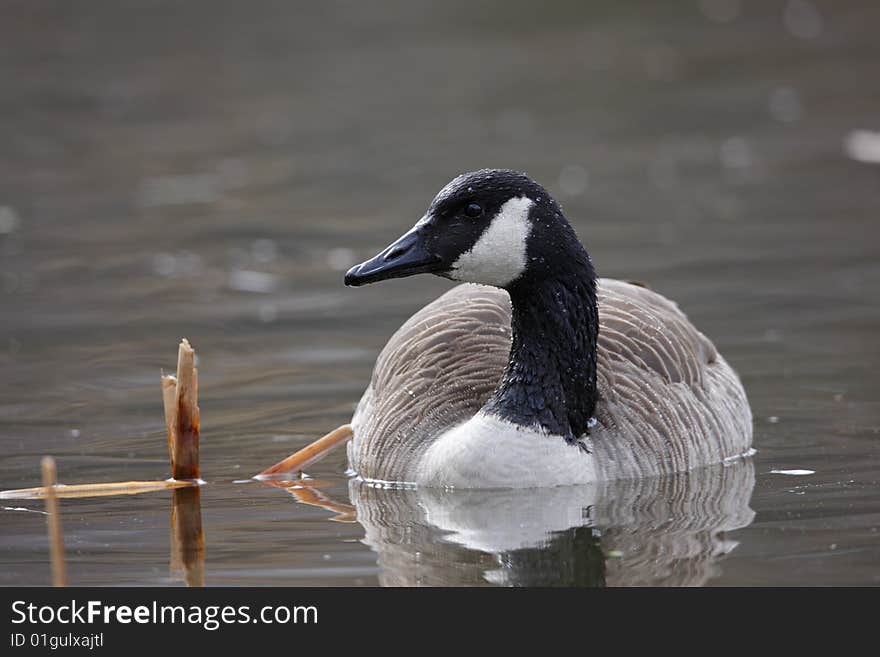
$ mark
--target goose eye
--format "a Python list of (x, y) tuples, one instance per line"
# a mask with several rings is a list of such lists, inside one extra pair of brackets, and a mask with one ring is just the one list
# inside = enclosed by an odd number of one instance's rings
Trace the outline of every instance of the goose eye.
[(465, 214), (469, 217), (475, 218), (481, 215), (483, 211), (481, 205), (474, 203), (472, 203), (467, 206), (465, 210)]

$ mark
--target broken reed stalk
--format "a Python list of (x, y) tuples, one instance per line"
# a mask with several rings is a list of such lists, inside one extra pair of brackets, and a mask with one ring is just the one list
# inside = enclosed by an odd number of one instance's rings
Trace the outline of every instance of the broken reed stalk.
[(45, 456), (41, 462), (42, 477), (45, 490), (45, 503), (47, 515), (52, 581), (54, 587), (63, 587), (67, 585), (66, 567), (65, 563), (63, 537), (60, 514), (60, 507), (55, 490), (57, 479), (57, 473), (55, 461), (51, 456)]
[(353, 434), (352, 425), (344, 424), (298, 451), (255, 476), (257, 478), (263, 478), (281, 474), (296, 473), (319, 461), (332, 451), (352, 438)]
[(174, 451), (172, 435), (172, 428), (176, 421), (174, 411), (176, 407), (176, 376), (172, 375), (167, 375), (162, 372), (161, 379), (164, 414), (166, 427), (169, 463), (173, 471)]
[(0, 491), (0, 499), (35, 499), (46, 498), (49, 505), (49, 498), (77, 498), (137, 494), (152, 491), (182, 488), (197, 485), (199, 476), (199, 430), (200, 420), (198, 404), (198, 372), (194, 366), (195, 352), (184, 337), (179, 346), (177, 376), (162, 375), (162, 390), (172, 479), (165, 481), (137, 481), (73, 485), (56, 485), (12, 490)]
[(195, 352), (185, 337), (179, 345), (177, 369), (177, 376), (162, 375), (162, 383), (163, 399), (171, 467), (171, 477), (176, 480), (199, 479), (199, 440), (200, 418), (198, 404), (198, 373), (194, 365)]

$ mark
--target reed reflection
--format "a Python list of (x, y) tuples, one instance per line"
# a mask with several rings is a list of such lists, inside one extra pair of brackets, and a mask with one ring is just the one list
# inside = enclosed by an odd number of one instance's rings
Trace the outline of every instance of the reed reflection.
[(198, 486), (173, 490), (170, 524), (171, 545), (170, 568), (172, 576), (180, 577), (188, 587), (203, 587), (205, 583), (205, 540), (202, 525), (200, 491)]

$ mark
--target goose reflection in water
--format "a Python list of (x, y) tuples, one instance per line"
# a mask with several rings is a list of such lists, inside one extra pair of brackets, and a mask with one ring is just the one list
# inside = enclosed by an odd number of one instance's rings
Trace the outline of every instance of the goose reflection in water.
[(497, 490), (381, 489), (354, 478), (350, 483), (350, 494), (365, 532), (364, 542), (377, 552), (382, 586), (448, 585), (577, 586), (701, 586), (720, 574), (719, 560), (738, 545), (725, 533), (748, 526), (755, 517), (749, 503), (755, 480), (752, 461), (747, 459), (725, 466), (707, 467), (678, 475), (553, 488)]

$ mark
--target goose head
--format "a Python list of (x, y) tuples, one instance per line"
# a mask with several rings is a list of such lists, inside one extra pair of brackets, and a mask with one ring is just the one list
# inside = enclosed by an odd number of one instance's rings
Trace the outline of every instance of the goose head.
[(508, 170), (486, 169), (460, 175), (447, 184), (435, 197), (425, 214), (410, 230), (371, 259), (351, 268), (345, 275), (345, 285), (359, 286), (387, 279), (405, 277), (421, 273), (430, 273), (457, 281), (483, 284), (507, 289), (516, 282), (528, 278), (542, 278), (551, 274), (553, 269), (565, 260), (564, 254), (575, 246), (581, 248), (559, 205), (543, 187), (522, 173)]

